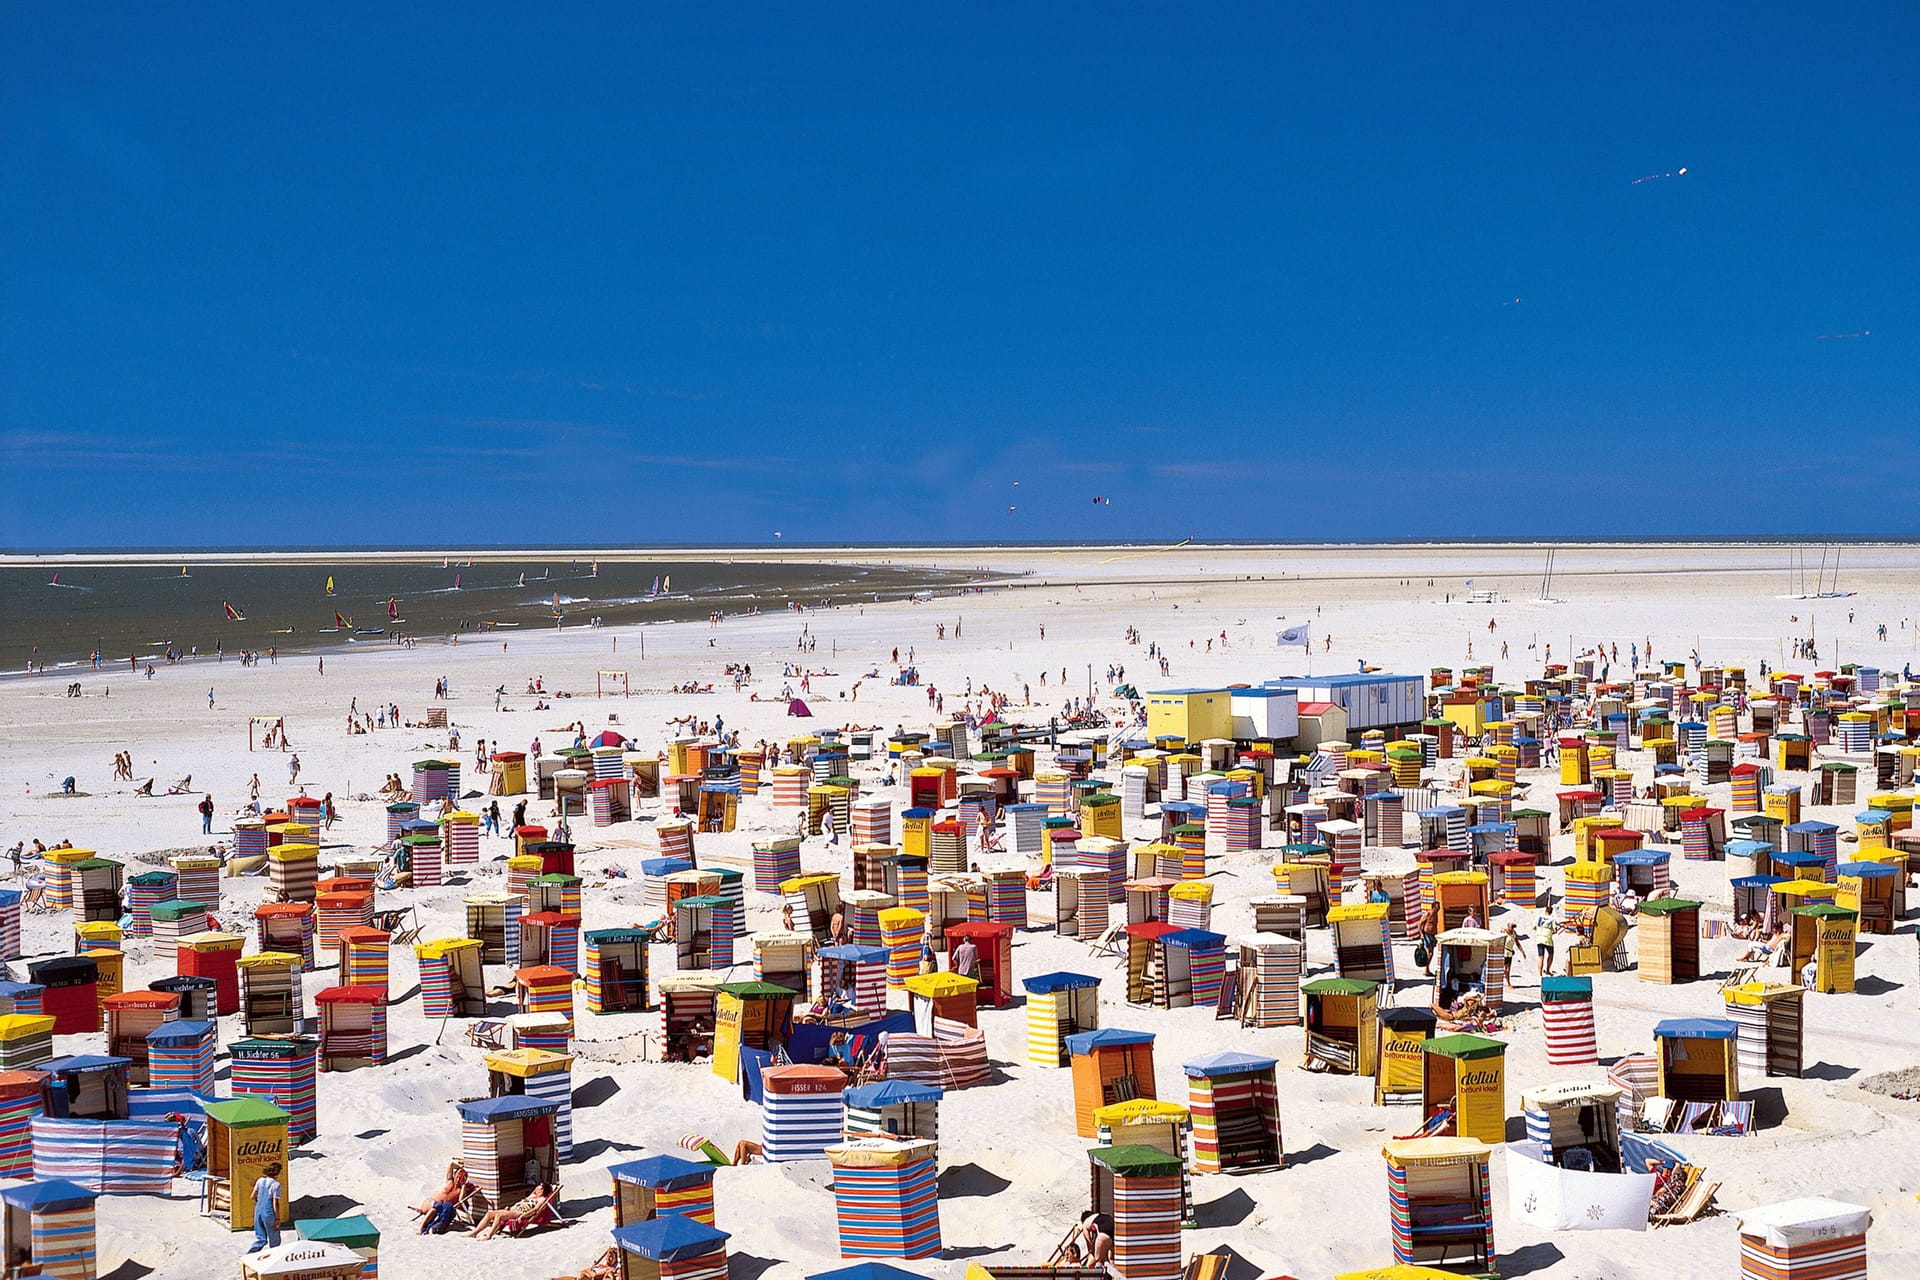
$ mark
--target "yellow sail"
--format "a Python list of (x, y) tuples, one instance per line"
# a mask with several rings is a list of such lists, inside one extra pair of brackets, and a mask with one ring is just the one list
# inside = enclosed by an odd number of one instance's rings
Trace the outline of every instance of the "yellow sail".
[(325, 590), (326, 594), (330, 596), (334, 594), (335, 587), (333, 577), (329, 576), (326, 582)]

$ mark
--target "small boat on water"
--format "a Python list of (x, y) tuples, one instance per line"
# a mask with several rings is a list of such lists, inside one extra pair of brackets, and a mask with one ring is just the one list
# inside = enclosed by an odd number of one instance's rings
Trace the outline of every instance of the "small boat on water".
[(377, 627), (363, 627), (354, 629), (353, 635), (374, 637), (383, 636), (387, 634), (386, 628)]

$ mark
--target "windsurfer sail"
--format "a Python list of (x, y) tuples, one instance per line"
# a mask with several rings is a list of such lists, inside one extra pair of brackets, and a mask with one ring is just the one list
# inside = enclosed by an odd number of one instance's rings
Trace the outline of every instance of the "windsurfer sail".
[(226, 619), (232, 621), (242, 621), (246, 620), (246, 615), (237, 609), (228, 601), (223, 601), (223, 608), (225, 612)]
[(397, 620), (398, 616), (397, 598), (390, 598), (387, 603), (388, 618)]
[(333, 596), (335, 593), (335, 586), (333, 577), (329, 576), (326, 581), (325, 592), (326, 596)]
[(336, 610), (334, 616), (335, 626), (344, 630), (353, 628), (353, 621), (344, 617)]

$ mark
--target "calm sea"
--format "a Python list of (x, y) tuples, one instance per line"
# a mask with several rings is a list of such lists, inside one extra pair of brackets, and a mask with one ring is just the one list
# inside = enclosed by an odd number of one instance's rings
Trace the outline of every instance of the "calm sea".
[[(52, 667), (85, 667), (96, 649), (108, 663), (161, 658), (169, 647), (184, 651), (298, 650), (391, 643), (399, 634), (437, 641), (454, 632), (550, 630), (558, 609), (565, 627), (584, 626), (597, 617), (608, 626), (783, 609), (789, 605), (894, 599), (964, 580), (961, 574), (851, 565), (784, 562), (677, 561), (670, 564), (562, 560), (458, 562), (341, 561), (340, 565), (270, 562), (195, 563), (185, 566), (67, 564), (57, 569), (0, 567), (0, 671), (19, 672), (30, 658)], [(226, 616), (229, 603), (242, 619)]]

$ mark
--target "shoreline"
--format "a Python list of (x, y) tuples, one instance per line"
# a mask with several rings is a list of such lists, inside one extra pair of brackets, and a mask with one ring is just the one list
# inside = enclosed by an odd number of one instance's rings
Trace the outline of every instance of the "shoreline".
[(722, 560), (729, 563), (817, 559), (832, 563), (886, 563), (877, 557), (943, 557), (972, 554), (1013, 555), (1172, 551), (1260, 554), (1349, 551), (1371, 554), (1532, 550), (1625, 551), (1774, 548), (1920, 549), (1920, 537), (1762, 535), (1690, 538), (1512, 538), (1364, 541), (1227, 541), (975, 542), (912, 544), (838, 543), (581, 546), (240, 547), (131, 549), (68, 548), (39, 551), (0, 550), (0, 568), (58, 564), (137, 565), (255, 563), (426, 563), (439, 559), (497, 562), (536, 557), (564, 557), (621, 562)]

